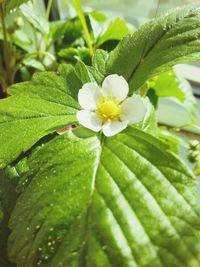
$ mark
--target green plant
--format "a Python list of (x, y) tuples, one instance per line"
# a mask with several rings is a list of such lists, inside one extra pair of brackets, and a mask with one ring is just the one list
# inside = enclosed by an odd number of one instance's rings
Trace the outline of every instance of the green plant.
[[(37, 5), (27, 1), (7, 1), (1, 4), (1, 13), (2, 27), (0, 27), (0, 42), (4, 48), (0, 56), (2, 59), (2, 64), (0, 64), (0, 83), (2, 96), (8, 95), (8, 87), (15, 82), (30, 80), (32, 75), (36, 72), (45, 70), (56, 71), (59, 63), (68, 62), (66, 63), (75, 64), (80, 59), (86, 63), (91, 64), (91, 58), (93, 53), (96, 49), (102, 47), (106, 42), (108, 47), (112, 41), (118, 42), (122, 37), (128, 33), (128, 27), (125, 22), (119, 18), (110, 21), (104, 14), (96, 12), (83, 13), (76, 5), (77, 14), (80, 18), (80, 22), (77, 17), (63, 21), (49, 21), (52, 0), (49, 0), (46, 10), (46, 14), (41, 14), (39, 8), (44, 8), (43, 2), (39, 1)], [(111, 47), (113, 48), (118, 43), (114, 43)], [(29, 2), (22, 5), (22, 2)], [(19, 5), (20, 7), (16, 9)]]
[[(103, 50), (96, 50), (93, 56), (91, 65), (85, 65), (80, 59), (74, 66), (67, 64), (61, 64), (56, 72), (40, 72), (35, 74), (31, 81), (12, 85), (9, 89), (9, 97), (0, 101), (0, 167), (4, 170), (1, 174), (2, 188), (6, 193), (6, 197), (0, 193), (2, 215), (8, 210), (7, 219), (3, 221), (0, 234), (0, 239), (5, 228), (10, 227), (11, 231), (8, 241), (4, 238), (4, 245), (8, 244), (9, 261), (15, 263), (17, 267), (94, 266), (113, 267), (124, 266), (122, 267), (149, 266), (198, 267), (200, 260), (200, 242), (199, 238), (200, 216), (196, 191), (196, 179), (170, 146), (161, 141), (163, 134), (159, 132), (154, 108), (146, 97), (144, 101), (147, 111), (143, 121), (134, 125), (130, 125), (122, 132), (112, 137), (106, 137), (101, 133), (96, 133), (79, 125), (76, 114), (81, 108), (77, 99), (80, 88), (87, 83), (96, 82), (100, 87), (106, 77), (113, 73), (124, 76), (129, 84), (129, 95), (139, 94), (143, 97), (152, 89), (157, 96), (166, 96), (162, 84), (163, 75), (168, 75), (168, 71), (172, 72), (173, 91), (166, 94), (175, 97), (185, 104), (187, 91), (182, 89), (171, 69), (178, 62), (196, 61), (200, 60), (200, 48), (199, 44), (200, 34), (200, 8), (187, 6), (170, 12), (148, 23), (122, 39), (114, 50), (109, 53)], [(5, 189), (14, 187), (16, 194), (13, 205), (12, 190)], [(62, 127), (68, 127), (63, 135), (57, 134)], [(0, 252), (2, 262), (8, 262), (4, 255)], [(156, 81), (155, 76), (159, 76)]]

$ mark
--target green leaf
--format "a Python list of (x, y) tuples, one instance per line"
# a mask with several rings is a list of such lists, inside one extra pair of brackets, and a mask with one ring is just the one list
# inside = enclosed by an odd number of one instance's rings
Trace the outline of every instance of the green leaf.
[(80, 61), (76, 64), (75, 69), (76, 73), (79, 78), (83, 84), (86, 83), (91, 82), (95, 82), (95, 81), (100, 85), (102, 82), (104, 78), (104, 75), (101, 73), (95, 68), (94, 67), (85, 65), (82, 61)]
[[(71, 89), (75, 89), (75, 83), (78, 78), (75, 75), (69, 78), (70, 71), (63, 77), (57, 74), (48, 72), (38, 73), (36, 74), (31, 82), (28, 82), (17, 84), (11, 87), (10, 92), (13, 95), (6, 99), (0, 101), (0, 168), (4, 167), (22, 153), (26, 151), (30, 148), (42, 137), (49, 134), (66, 125), (76, 122), (76, 113), (79, 108), (78, 102), (74, 99), (73, 91), (71, 94)], [(73, 88), (71, 80), (74, 76), (74, 86)]]
[(96, 11), (92, 11), (92, 12), (87, 13), (92, 30), (94, 44), (102, 32), (103, 28), (103, 27), (105, 24), (107, 20), (107, 16), (104, 14)]
[(76, 101), (77, 99), (78, 92), (82, 85), (81, 81), (76, 75), (74, 67), (73, 67), (69, 64), (60, 64), (58, 68), (58, 74), (62, 76), (65, 80), (66, 84), (66, 88), (69, 88), (71, 94)]
[(11, 218), (10, 223), (12, 233), (9, 239), (8, 248), (10, 259), (16, 263), (18, 267), (34, 267), (38, 265), (49, 267), (62, 266), (77, 267), (94, 266), (113, 267), (137, 267), (151, 266), (158, 267), (199, 267), (200, 255), (200, 241), (198, 237), (200, 228), (200, 213), (197, 209), (196, 186), (196, 180), (182, 162), (173, 154), (167, 151), (167, 146), (154, 137), (131, 127), (122, 133), (112, 138), (104, 138), (101, 144), (99, 139), (89, 131), (78, 128), (54, 139), (41, 147), (29, 157), (28, 162), (31, 171), (25, 176), (30, 181), (24, 193), (21, 194)]
[(120, 18), (118, 18), (113, 21), (112, 20), (106, 28), (106, 29), (100, 36), (97, 40), (96, 44), (94, 45), (97, 47), (99, 47), (104, 43), (110, 40), (121, 40), (124, 36), (128, 34), (129, 30), (127, 25), (125, 21)]
[(92, 64), (98, 71), (104, 75), (105, 75), (106, 71), (106, 61), (108, 57), (108, 53), (106, 51), (99, 49), (98, 49), (94, 55), (92, 59)]
[(97, 70), (97, 69), (92, 66), (88, 66), (86, 65), (81, 61), (79, 61), (75, 66), (76, 75), (77, 75), (83, 84), (86, 83), (93, 82), (97, 82), (97, 84), (101, 85), (104, 79), (104, 75)]
[(158, 97), (173, 97), (179, 105), (183, 106), (188, 112), (190, 116), (192, 121), (196, 121), (195, 120), (197, 116), (197, 105), (194, 95), (193, 97), (192, 89), (188, 81), (176, 75), (175, 71), (171, 70), (171, 71), (163, 73), (157, 77), (156, 78), (153, 82), (153, 87)]
[(76, 18), (73, 18), (73, 19), (66, 21), (60, 21), (54, 22), (51, 24), (50, 31), (50, 36), (49, 34), (50, 39), (54, 42), (60, 40), (65, 36), (65, 45), (66, 45), (73, 42), (82, 36), (82, 30), (80, 21)]
[(156, 94), (160, 97), (174, 97), (180, 101), (180, 102), (184, 102), (186, 97), (184, 93), (180, 87), (180, 82), (178, 79), (178, 78), (173, 70), (167, 72), (165, 72), (161, 74), (153, 79), (153, 86), (152, 86), (156, 92)]
[(94, 82), (95, 80), (93, 76), (90, 72), (88, 68), (82, 61), (78, 61), (78, 62), (75, 66), (75, 68), (76, 74), (83, 84), (90, 82)]
[(31, 25), (36, 28), (39, 32), (48, 34), (50, 29), (49, 28), (49, 24), (44, 17), (43, 17), (35, 10), (34, 9), (32, 4), (31, 3), (27, 3), (27, 4), (22, 5), (20, 9), (23, 15)]
[(23, 65), (28, 66), (26, 67), (31, 67), (41, 71), (45, 71), (45, 67), (44, 66), (40, 61), (36, 59), (31, 56), (29, 57), (24, 58), (23, 62), (22, 60)]
[(182, 62), (199, 61), (200, 57), (200, 8), (196, 6), (191, 7), (186, 5), (185, 7), (174, 10), (145, 24), (132, 34), (125, 37), (119, 44), (113, 52), (111, 52), (107, 61), (107, 74), (114, 73), (120, 74), (129, 81), (130, 89), (130, 93), (136, 90), (141, 86), (150, 78), (162, 72), (169, 70), (174, 65)]
[(90, 21), (92, 17), (96, 22), (98, 22), (100, 24), (105, 23), (107, 19), (107, 15), (98, 11), (92, 11), (88, 13), (87, 13), (90, 18)]
[(88, 61), (88, 57), (90, 59), (89, 51), (88, 48), (84, 47), (80, 47), (76, 48), (72, 47), (62, 48), (58, 53), (58, 56), (63, 59), (64, 59), (68, 62), (75, 63), (80, 60), (83, 61)]
[(30, 0), (5, 0), (4, 3), (4, 7), (7, 13), (8, 11), (9, 13), (9, 11), (18, 7), (24, 3), (28, 2)]

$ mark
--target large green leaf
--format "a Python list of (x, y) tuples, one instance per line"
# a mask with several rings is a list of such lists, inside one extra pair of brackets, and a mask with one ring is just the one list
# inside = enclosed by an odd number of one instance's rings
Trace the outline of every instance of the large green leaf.
[(80, 128), (58, 137), (38, 149), (32, 154), (28, 160), (30, 171), (24, 178), (29, 180), (27, 188), (20, 197), (10, 220), (10, 225), (12, 232), (9, 240), (8, 249), (11, 260), (17, 263), (17, 267), (33, 267), (38, 266), (53, 267), (58, 266), (67, 267), (145, 267), (199, 267), (200, 257), (200, 241), (197, 237), (200, 229), (200, 215), (196, 205), (196, 181), (190, 172), (181, 161), (167, 150), (167, 146), (152, 136), (130, 127), (126, 131), (112, 138), (103, 138), (101, 142), (96, 136), (89, 132)]
[(30, 148), (42, 137), (60, 128), (76, 121), (76, 117), (75, 114), (79, 108), (78, 102), (74, 99), (74, 92), (70, 90), (76, 91), (80, 83), (71, 67), (65, 71), (62, 69), (62, 75), (48, 72), (40, 73), (36, 74), (31, 82), (20, 83), (13, 86), (10, 91), (12, 95), (8, 99), (1, 100), (0, 109), (0, 168), (5, 166), (8, 164), (23, 152), (24, 152)]
[(134, 33), (125, 37), (119, 44), (113, 52), (111, 52), (107, 63), (107, 74), (112, 73), (117, 73), (123, 75), (129, 82), (131, 91), (137, 90), (148, 79), (161, 72), (166, 71), (174, 65), (181, 62), (196, 61), (200, 60), (200, 8), (195, 6), (196, 7), (185, 6), (184, 8), (180, 8), (163, 15), (152, 21), (147, 23), (141, 27)]

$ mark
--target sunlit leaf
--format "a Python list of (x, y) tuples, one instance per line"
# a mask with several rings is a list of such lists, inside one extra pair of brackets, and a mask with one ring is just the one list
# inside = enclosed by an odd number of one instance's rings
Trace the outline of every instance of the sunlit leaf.
[(183, 8), (179, 8), (161, 16), (145, 24), (132, 34), (125, 37), (119, 44), (114, 51), (111, 52), (107, 62), (107, 74), (112, 73), (117, 73), (122, 75), (129, 81), (131, 92), (132, 92), (138, 89), (150, 78), (162, 72), (169, 70), (174, 65), (182, 62), (199, 61), (200, 57), (200, 8), (196, 6), (191, 7), (187, 6)]
[[(75, 90), (76, 88), (71, 87), (71, 79), (67, 73), (67, 77), (53, 73), (43, 72), (45, 73), (37, 73), (31, 82), (20, 83), (13, 86), (10, 91), (13, 95), (6, 99), (1, 100), (0, 111), (0, 167), (3, 167), (9, 163), (22, 153), (26, 151), (41, 138), (46, 135), (55, 131), (60, 128), (77, 121), (75, 115), (79, 106), (75, 99), (71, 90)], [(74, 86), (78, 79), (74, 74)]]
[(10, 226), (13, 230), (9, 240), (8, 248), (10, 259), (17, 263), (17, 267), (33, 267), (39, 265), (51, 267), (60, 266), (92, 267), (97, 266), (109, 267), (113, 266), (134, 267), (138, 266), (175, 267), (198, 267), (200, 258), (200, 241), (198, 237), (200, 226), (200, 215), (197, 209), (196, 188), (196, 181), (190, 172), (179, 159), (167, 151), (167, 146), (148, 134), (130, 127), (127, 131), (112, 138), (104, 139), (102, 143), (96, 136), (89, 132), (78, 129), (58, 137), (38, 149), (27, 161), (31, 171), (23, 177), (29, 180), (27, 188), (21, 195), (10, 220)]

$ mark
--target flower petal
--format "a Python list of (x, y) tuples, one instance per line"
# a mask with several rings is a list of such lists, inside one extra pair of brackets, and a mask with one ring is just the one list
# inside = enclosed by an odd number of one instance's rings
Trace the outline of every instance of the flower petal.
[(96, 132), (100, 131), (102, 127), (102, 122), (98, 116), (93, 112), (85, 110), (82, 110), (77, 112), (77, 118), (80, 124), (87, 128), (88, 128)]
[(114, 74), (107, 76), (104, 80), (102, 86), (102, 91), (104, 96), (114, 96), (119, 100), (123, 100), (127, 97), (129, 89), (128, 83), (127, 82), (123, 77), (116, 74)]
[(139, 96), (136, 96), (136, 95), (126, 99), (122, 104), (122, 108), (123, 112), (121, 116), (119, 117), (123, 120), (127, 120), (131, 123), (137, 123), (141, 121), (144, 117), (147, 110), (146, 109), (143, 99)]
[(102, 96), (101, 93), (101, 88), (94, 82), (90, 82), (92, 83), (87, 83), (83, 85), (83, 87), (79, 90), (78, 95), (78, 101), (80, 105), (83, 109), (90, 110), (95, 110), (96, 108), (96, 103), (100, 98)]
[(115, 135), (120, 132), (124, 130), (128, 125), (128, 121), (115, 121), (107, 123), (102, 126), (102, 130), (105, 136), (111, 136)]

